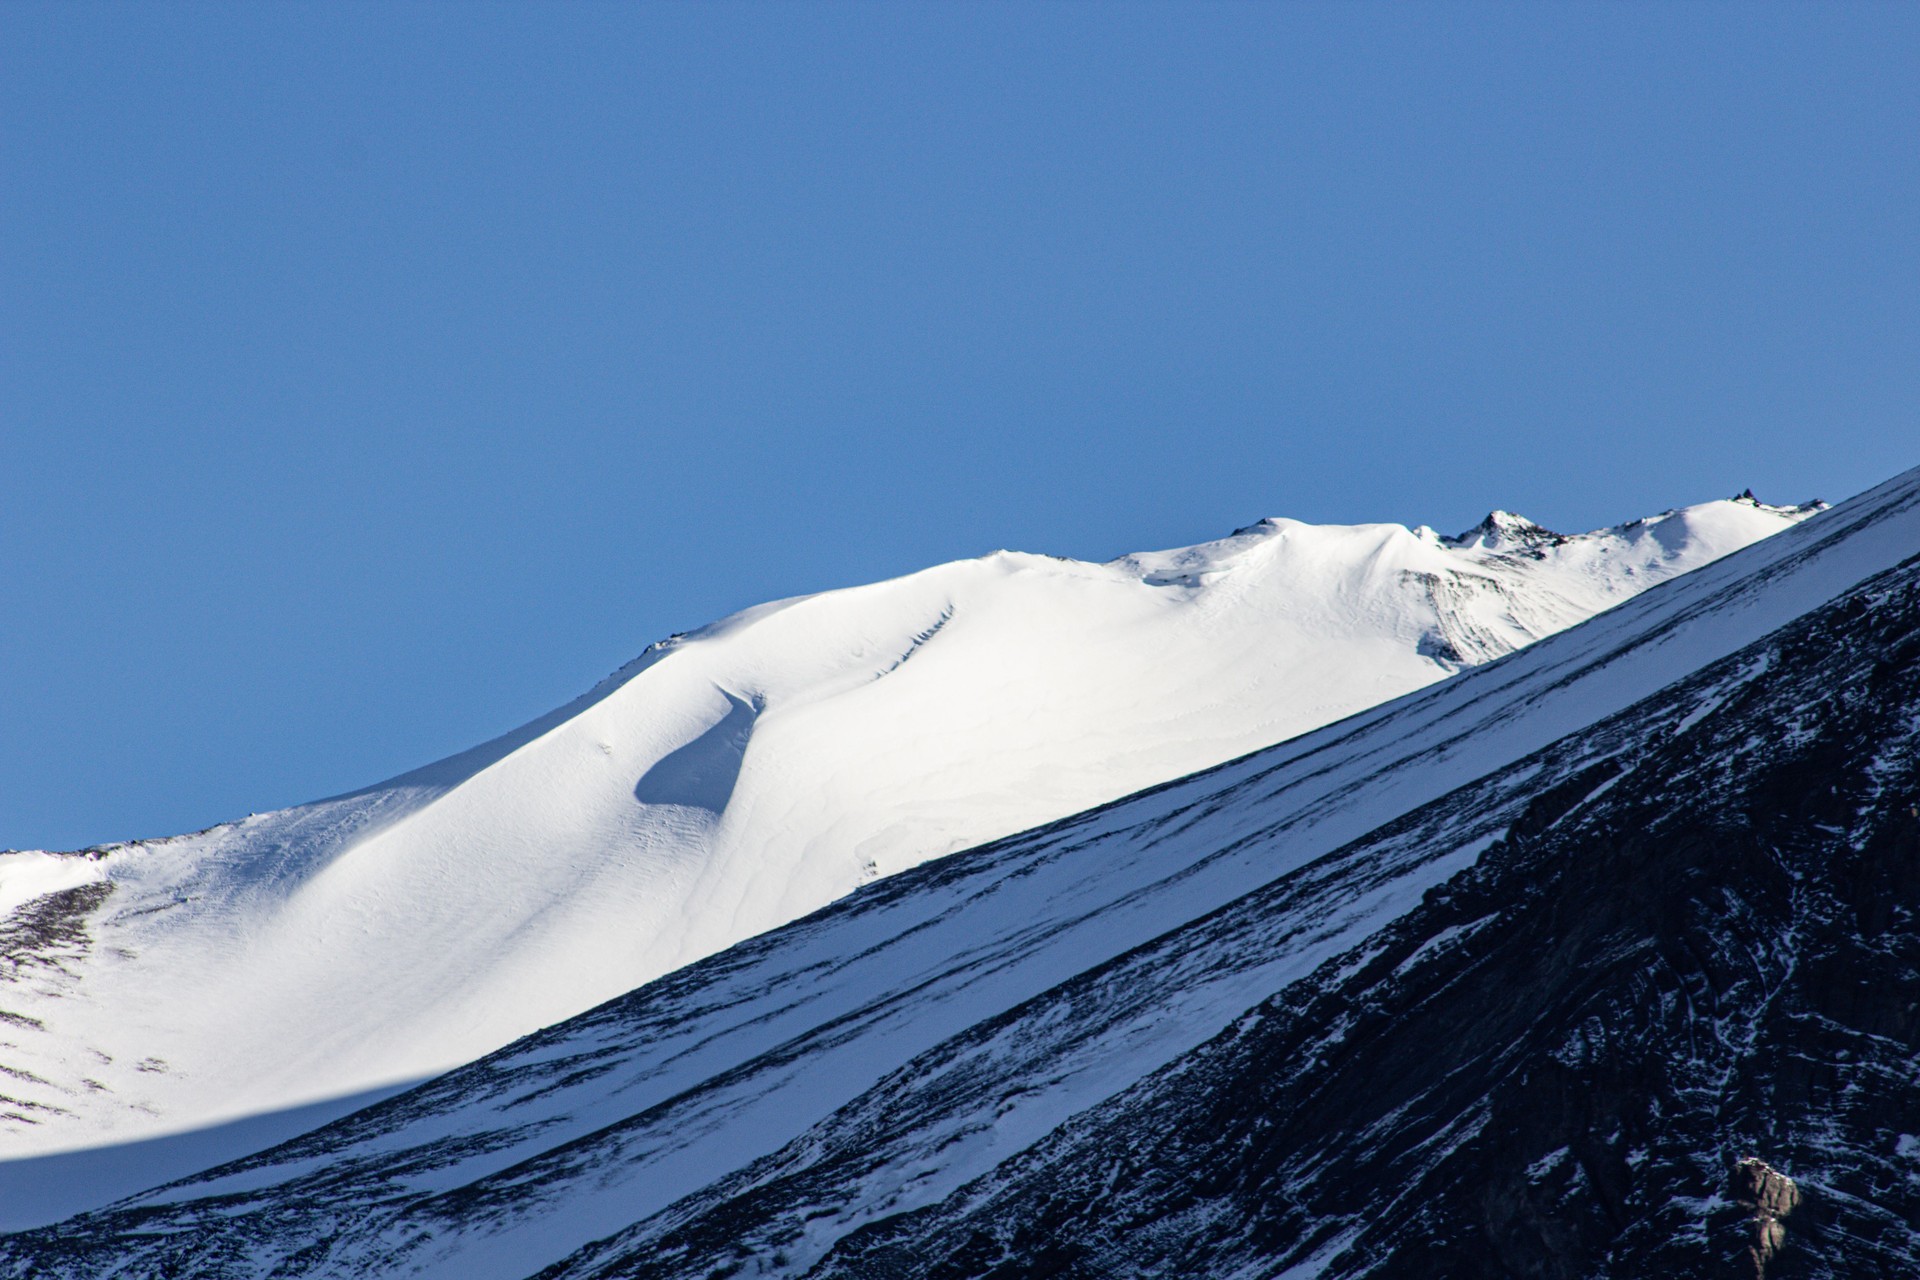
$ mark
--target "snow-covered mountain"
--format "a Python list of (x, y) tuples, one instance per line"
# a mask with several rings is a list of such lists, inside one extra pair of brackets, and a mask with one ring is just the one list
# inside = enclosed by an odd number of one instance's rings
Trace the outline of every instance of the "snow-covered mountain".
[(1534, 641), (1797, 522), (1814, 509), (1767, 507), (1749, 499), (1713, 502), (1588, 535), (1562, 537), (1500, 512), (1458, 539), (1389, 524), (1331, 528), (1268, 520), (1214, 543), (1095, 564), (1003, 552), (882, 583), (764, 605), (658, 645), (581, 699), (500, 740), (365, 791), (178, 837), (68, 854), (29, 852), (0, 856), (0, 1154), (15, 1155), (130, 1139), (414, 1080), (471, 1059), (929, 859), (1011, 834), (1317, 728)]
[(0, 1275), (71, 1278), (116, 1275), (592, 1278), (737, 1275), (888, 1276), (1844, 1276), (1912, 1274), (1920, 1252), (1920, 757), (1920, 470), (1495, 663), (1288, 742), (1025, 834), (912, 869), (300, 1139), (46, 1230), (0, 1240)]

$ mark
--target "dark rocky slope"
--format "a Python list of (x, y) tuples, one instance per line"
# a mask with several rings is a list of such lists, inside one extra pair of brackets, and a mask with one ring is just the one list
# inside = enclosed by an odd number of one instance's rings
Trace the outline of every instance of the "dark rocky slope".
[[(1912, 563), (1661, 697), (1712, 706), (1680, 732), (1651, 734), (1540, 793), (1504, 839), (1382, 935), (1260, 1006), (1230, 1031), (936, 1206), (881, 1222), (845, 1240), (815, 1274), (836, 1276), (1265, 1275), (1315, 1260), (1302, 1274), (1448, 1277), (1753, 1276), (1756, 1204), (1739, 1162), (1757, 1156), (1793, 1178), (1799, 1201), (1780, 1217), (1764, 1273), (1775, 1278), (1920, 1276), (1920, 645), (1920, 574)], [(647, 1259), (629, 1254), (587, 1274), (648, 1274)]]

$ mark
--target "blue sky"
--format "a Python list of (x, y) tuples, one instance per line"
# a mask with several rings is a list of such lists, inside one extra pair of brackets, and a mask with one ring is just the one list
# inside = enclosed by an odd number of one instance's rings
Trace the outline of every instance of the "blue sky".
[(1752, 487), (1771, 501), (1842, 497), (1920, 461), (1920, 75), (1920, 9), (1902, 6), (280, 5), (0, 6), (0, 846), (63, 846), (166, 833), (360, 786), (503, 731), (575, 694), (658, 637), (760, 600), (874, 579), (1004, 546), (1094, 558), (1205, 539), (1267, 514), (1465, 527), (1494, 505), (1582, 529)]

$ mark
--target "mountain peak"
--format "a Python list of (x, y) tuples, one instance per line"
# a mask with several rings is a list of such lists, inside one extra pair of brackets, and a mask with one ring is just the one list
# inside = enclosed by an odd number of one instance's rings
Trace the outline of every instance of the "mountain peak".
[(1817, 497), (1796, 505), (1776, 506), (1767, 503), (1757, 497), (1753, 489), (1748, 487), (1728, 501), (1764, 510), (1789, 513), (1809, 514), (1828, 509), (1831, 504)]
[(1474, 527), (1444, 541), (1456, 547), (1476, 546), (1487, 549), (1500, 549), (1521, 546), (1529, 547), (1545, 544), (1555, 544), (1566, 541), (1565, 535), (1548, 530), (1525, 517), (1502, 509), (1494, 509)]

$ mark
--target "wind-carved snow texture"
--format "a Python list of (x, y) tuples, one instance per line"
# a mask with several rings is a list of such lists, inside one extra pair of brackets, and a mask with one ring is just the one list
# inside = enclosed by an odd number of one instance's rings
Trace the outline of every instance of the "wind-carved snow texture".
[[(4, 1092), (19, 1104), (0, 1111), (0, 1153), (16, 1156), (141, 1138), (380, 1089), (445, 1070), (924, 861), (1021, 831), (1314, 729), (1531, 642), (1799, 521), (1812, 511), (1731, 499), (1569, 538), (1499, 513), (1458, 540), (1392, 525), (1337, 527), (1268, 520), (1214, 543), (1093, 564), (1003, 552), (874, 585), (764, 605), (659, 644), (581, 699), (495, 742), (362, 792), (170, 839), (113, 846), (81, 860), (36, 853), (0, 855), (0, 911), (84, 882), (112, 886), (84, 924), (89, 945), (65, 958), (59, 982), (5, 988)], [(50, 1179), (20, 1163), (0, 1164), (0, 1225), (22, 1225), (18, 1178), (44, 1199)], [(76, 1209), (137, 1188), (107, 1171), (75, 1183)]]
[(717, 816), (726, 806), (736, 784), (754, 722), (760, 710), (752, 702), (721, 690), (729, 706), (725, 715), (691, 742), (669, 753), (647, 770), (634, 787), (635, 798), (643, 804), (683, 805), (707, 810)]
[(1356, 719), (1037, 831), (911, 870), (299, 1140), (0, 1246), (0, 1274), (21, 1275), (609, 1277), (734, 1275), (1730, 1275), (1756, 1239), (1731, 1178), (1752, 1157), (1792, 1179), (1800, 1196), (1768, 1276), (1906, 1274), (1920, 1255), (1919, 1092), (1920, 844), (1920, 471), (1566, 633)]

